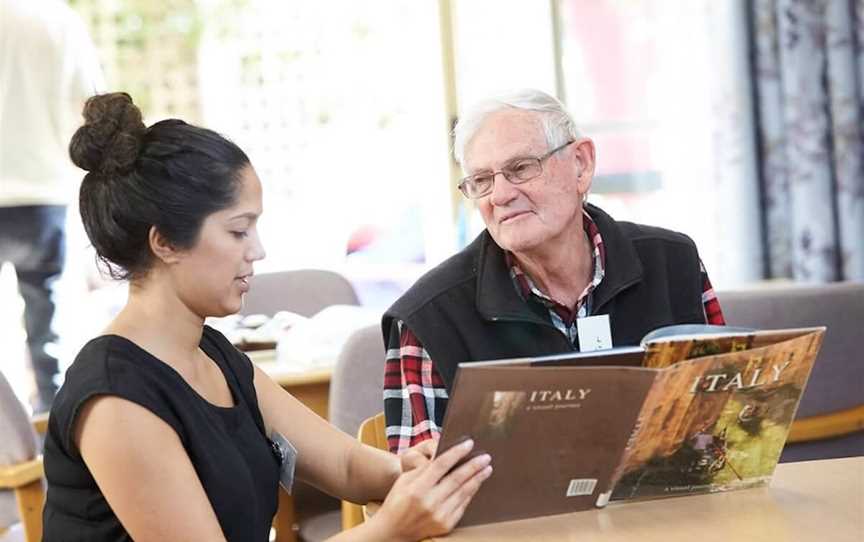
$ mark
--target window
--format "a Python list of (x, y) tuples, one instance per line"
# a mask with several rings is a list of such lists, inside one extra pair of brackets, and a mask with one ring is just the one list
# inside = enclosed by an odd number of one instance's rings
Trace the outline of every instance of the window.
[(147, 123), (174, 115), (217, 130), (236, 141), (249, 155), (265, 187), (265, 213), (260, 224), (268, 256), (257, 268), (261, 271), (304, 267), (335, 268), (360, 282), (390, 276), (405, 287), (426, 267), (447, 257), (456, 247), (448, 177), (447, 118), (444, 112), (438, 4), (430, 2), (285, 2), (274, 0), (228, 0), (201, 2), (74, 0), (74, 5), (89, 22), (106, 68), (109, 89), (127, 89), (148, 116)]
[(681, 231), (693, 237), (716, 287), (761, 279), (757, 183), (743, 5), (736, 2), (641, 0), (637, 2), (614, 0), (560, 0), (561, 63), (566, 103), (597, 146), (598, 170), (589, 199), (619, 219), (647, 223)]

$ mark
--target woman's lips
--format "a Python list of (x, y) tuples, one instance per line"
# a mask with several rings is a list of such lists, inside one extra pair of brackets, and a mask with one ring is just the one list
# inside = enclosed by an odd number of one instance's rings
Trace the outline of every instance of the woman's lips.
[(245, 277), (239, 277), (236, 279), (239, 283), (239, 285), (240, 289), (244, 292), (248, 292), (250, 287), (249, 280), (248, 282), (249, 277)]

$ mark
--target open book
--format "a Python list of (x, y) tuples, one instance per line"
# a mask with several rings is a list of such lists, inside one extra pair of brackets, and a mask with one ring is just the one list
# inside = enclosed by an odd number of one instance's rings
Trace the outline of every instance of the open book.
[(772, 476), (824, 334), (825, 327), (764, 331), (725, 327), (688, 325), (661, 328), (644, 337), (641, 345), (593, 352), (460, 364), (453, 386), (438, 447), (438, 454), (469, 437), (476, 441), (472, 456), (490, 452), (495, 471), (477, 493), (461, 521), (461, 526), (576, 511), (607, 504), (611, 500), (658, 497), (727, 490), (766, 484)]

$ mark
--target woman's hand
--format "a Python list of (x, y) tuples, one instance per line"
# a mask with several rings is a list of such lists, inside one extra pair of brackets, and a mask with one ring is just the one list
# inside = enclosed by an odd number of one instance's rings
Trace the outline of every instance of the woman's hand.
[(429, 463), (434, 457), (437, 447), (438, 440), (431, 439), (424, 441), (408, 450), (400, 456), (401, 469), (403, 473), (422, 467)]
[[(456, 464), (469, 453), (473, 446), (473, 441), (469, 440), (452, 448), (432, 461), (425, 457), (425, 464), (415, 466), (398, 478), (378, 512), (369, 521), (375, 523), (382, 539), (412, 541), (449, 532), (461, 518), (468, 504), (481, 485), (492, 474), (491, 459), (487, 453), (478, 456), (453, 469)], [(417, 455), (424, 456), (426, 450), (436, 444), (429, 444), (417, 451)]]

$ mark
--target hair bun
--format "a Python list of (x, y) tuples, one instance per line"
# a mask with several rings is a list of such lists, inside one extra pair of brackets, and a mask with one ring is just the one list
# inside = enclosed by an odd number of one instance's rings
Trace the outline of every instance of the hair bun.
[(76, 131), (71, 140), (69, 150), (73, 163), (84, 170), (97, 172), (103, 174), (128, 173), (132, 168), (139, 154), (146, 127), (143, 122), (141, 112), (128, 94), (121, 92), (93, 96), (88, 99), (84, 107), (83, 114), (86, 123)]

